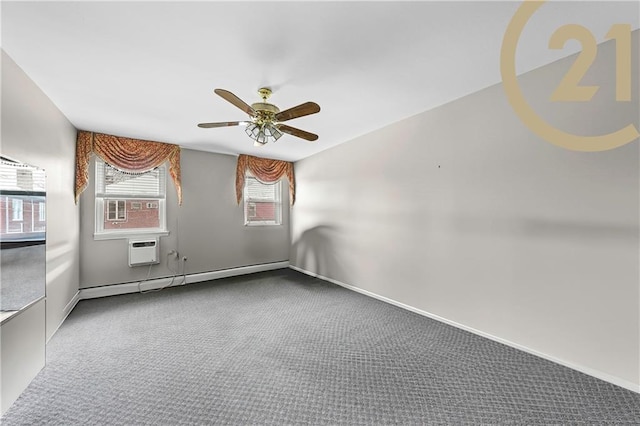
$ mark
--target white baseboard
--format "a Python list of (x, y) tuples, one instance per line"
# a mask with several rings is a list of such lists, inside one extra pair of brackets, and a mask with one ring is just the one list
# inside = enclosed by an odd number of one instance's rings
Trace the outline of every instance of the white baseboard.
[(46, 343), (48, 343), (57, 331), (67, 318), (68, 316), (75, 307), (77, 303), (81, 300), (80, 291), (77, 291), (70, 301), (68, 303), (63, 310), (63, 318), (59, 323), (54, 331), (50, 335)]
[[(278, 269), (286, 268), (290, 265), (288, 261), (283, 261), (264, 264), (253, 265), (208, 272), (192, 274), (186, 275), (186, 282), (183, 284), (189, 284), (235, 276)], [(139, 292), (138, 282), (127, 283), (85, 288), (80, 289), (80, 300), (132, 293)], [(183, 278), (181, 275), (175, 278), (172, 284), (172, 278), (162, 278), (143, 281), (140, 286), (142, 291), (155, 290), (168, 286), (176, 286), (182, 284)]]
[(314, 277), (327, 281), (345, 288), (399, 307), (418, 314), (489, 339), (528, 353), (564, 366), (591, 376), (635, 392), (640, 394), (640, 385), (633, 383), (594, 369), (576, 364), (535, 350), (527, 347), (456, 322), (448, 319), (411, 306), (377, 294), (306, 270), (290, 264), (289, 268), (305, 274)]

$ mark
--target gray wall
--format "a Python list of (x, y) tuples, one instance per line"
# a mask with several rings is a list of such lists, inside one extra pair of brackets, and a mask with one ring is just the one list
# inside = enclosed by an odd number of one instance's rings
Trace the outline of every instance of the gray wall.
[(3, 415), (45, 365), (45, 302), (43, 301), (35, 304), (15, 315), (1, 324), (0, 341), (1, 382), (0, 387), (0, 411)]
[(75, 205), (73, 192), (75, 175), (75, 148), (76, 130), (50, 100), (4, 51), (2, 51), (2, 141), (1, 152), (10, 157), (45, 169), (47, 178), (47, 231), (46, 256), (47, 260), (46, 297), (47, 338), (50, 338), (68, 313), (69, 303), (78, 291), (79, 273), (79, 208)]
[[(391, 300), (570, 365), (581, 370), (638, 391), (639, 381), (639, 165), (637, 141), (615, 150), (592, 153), (568, 151), (541, 140), (522, 124), (508, 104), (500, 84), (415, 116), (296, 163), (297, 201), (292, 211), (292, 265)], [(638, 128), (638, 79), (634, 79), (634, 103), (614, 103), (614, 45), (609, 43), (600, 46), (597, 60), (582, 83), (603, 86), (590, 103), (551, 104), (546, 100), (575, 58), (568, 58), (523, 75), (519, 81), (532, 106), (560, 129), (588, 135), (608, 133), (633, 122)], [(638, 34), (635, 30), (633, 52), (638, 53)], [(637, 55), (632, 75), (638, 76)]]
[[(183, 195), (183, 206), (178, 206), (174, 186), (169, 178), (167, 185), (167, 225), (171, 235), (160, 239), (160, 264), (152, 267), (151, 278), (171, 276), (171, 272), (166, 265), (168, 252), (175, 249), (183, 256), (187, 256), (186, 273), (191, 274), (288, 260), (290, 240), (289, 231), (289, 200), (286, 181), (283, 182), (283, 225), (271, 227), (244, 227), (243, 205), (237, 205), (235, 199), (235, 173), (237, 157), (233, 156), (182, 149), (181, 160)], [(129, 268), (128, 263), (128, 239), (108, 240), (94, 240), (95, 194), (93, 160), (90, 184), (81, 197), (81, 288), (85, 288), (138, 281), (147, 277), (148, 267), (144, 266)], [(169, 264), (175, 270), (178, 266), (175, 261)]]
[(2, 154), (45, 169), (47, 178), (47, 232), (46, 255), (46, 299), (38, 302), (2, 324), (1, 337), (1, 372), (2, 412), (4, 413), (45, 363), (45, 340), (52, 336), (73, 306), (74, 296), (78, 293), (79, 273), (79, 210), (74, 201), (73, 195), (75, 160), (75, 144), (76, 130), (47, 97), (4, 51), (2, 51), (1, 123)]

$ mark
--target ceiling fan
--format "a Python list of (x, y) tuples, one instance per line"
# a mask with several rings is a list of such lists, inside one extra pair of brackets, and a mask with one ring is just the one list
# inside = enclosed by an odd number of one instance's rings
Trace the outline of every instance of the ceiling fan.
[(262, 97), (262, 102), (254, 103), (250, 106), (232, 93), (223, 89), (214, 89), (215, 93), (249, 115), (250, 121), (242, 121), (207, 123), (200, 123), (197, 127), (208, 128), (234, 126), (246, 124), (245, 133), (255, 141), (254, 145), (262, 146), (269, 142), (274, 142), (282, 136), (283, 132), (309, 141), (314, 141), (318, 139), (318, 135), (286, 125), (281, 123), (292, 119), (320, 112), (320, 106), (313, 102), (307, 102), (283, 111), (273, 104), (266, 102), (272, 92), (270, 88), (259, 88), (258, 93)]

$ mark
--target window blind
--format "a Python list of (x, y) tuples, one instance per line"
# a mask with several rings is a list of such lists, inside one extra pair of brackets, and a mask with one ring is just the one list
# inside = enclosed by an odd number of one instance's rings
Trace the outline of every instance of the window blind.
[(133, 173), (120, 170), (108, 164), (101, 160), (96, 160), (96, 183), (97, 197), (108, 198), (150, 198), (154, 199), (165, 198), (166, 167), (162, 166), (145, 173)]
[(262, 183), (253, 177), (246, 177), (245, 196), (248, 200), (259, 201), (272, 201), (279, 202), (280, 200), (279, 182), (272, 184), (266, 184)]
[(32, 166), (14, 162), (3, 158), (0, 161), (0, 189), (7, 191), (45, 192), (45, 171)]

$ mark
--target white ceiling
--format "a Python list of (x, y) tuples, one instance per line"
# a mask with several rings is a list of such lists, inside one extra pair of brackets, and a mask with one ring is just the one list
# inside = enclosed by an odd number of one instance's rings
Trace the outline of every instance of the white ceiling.
[[(2, 48), (37, 84), (77, 128), (123, 136), (174, 143), (192, 149), (233, 154), (241, 153), (294, 161), (500, 82), (499, 61), (503, 35), (520, 2), (188, 2), (1, 2)], [(549, 37), (558, 26), (576, 22), (589, 28), (600, 42), (612, 23), (628, 22), (638, 29), (638, 2), (551, 2), (543, 6), (528, 23), (518, 47), (517, 66), (519, 74), (576, 52), (580, 45), (570, 41), (564, 50), (556, 51), (547, 48)], [(319, 114), (296, 119), (286, 123), (321, 136), (313, 143), (287, 135), (266, 147), (255, 148), (241, 127), (202, 129), (195, 126), (200, 122), (246, 120), (246, 114), (213, 93), (214, 88), (226, 88), (250, 104), (259, 100), (256, 90), (264, 85), (274, 89), (270, 101), (283, 110), (307, 101), (315, 101), (323, 108)]]

